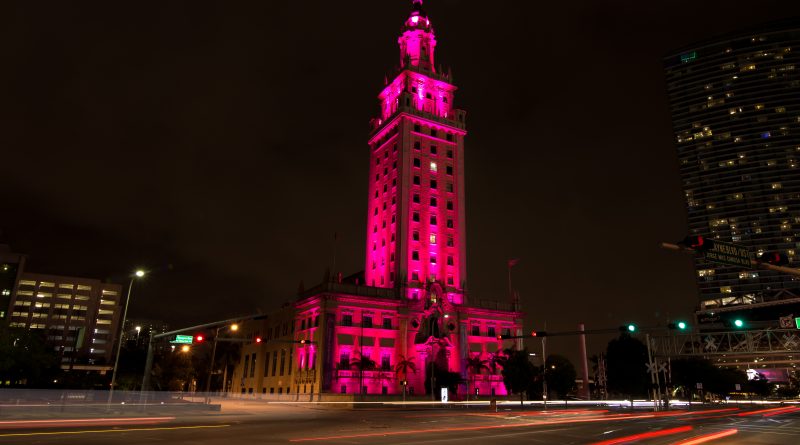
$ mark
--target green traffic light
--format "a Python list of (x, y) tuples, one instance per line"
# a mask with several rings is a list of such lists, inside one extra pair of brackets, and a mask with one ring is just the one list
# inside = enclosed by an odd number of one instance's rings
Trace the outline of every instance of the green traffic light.
[(738, 328), (740, 328), (744, 326), (744, 324), (743, 320), (739, 319), (737, 319), (734, 321), (734, 325)]
[(631, 332), (635, 332), (637, 329), (636, 325), (632, 324), (629, 324), (627, 327), (628, 331)]
[(681, 321), (677, 323), (677, 327), (681, 330), (685, 330), (687, 328), (687, 324), (686, 323)]

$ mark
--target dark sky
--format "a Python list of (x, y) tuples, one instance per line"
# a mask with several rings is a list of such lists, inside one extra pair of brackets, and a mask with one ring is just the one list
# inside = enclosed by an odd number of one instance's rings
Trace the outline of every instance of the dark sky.
[[(368, 163), (368, 120), (378, 112), (376, 95), (398, 61), (397, 37), (411, 0), (258, 2), (4, 2), (0, 7), (0, 229), (15, 251), (30, 254), (30, 271), (123, 280), (126, 272), (140, 265), (157, 271), (135, 288), (129, 315), (164, 319), (177, 326), (272, 308), (291, 298), (302, 279), (307, 288), (320, 281), (333, 256), (333, 232), (339, 232), (338, 265), (347, 274), (363, 269)], [(437, 33), (437, 62), (451, 67), (459, 89), (455, 105), (468, 111), (466, 154), (468, 261), (468, 285), (472, 298), (506, 299), (506, 259), (521, 258), (513, 277), (527, 313), (526, 326), (563, 331), (584, 320), (589, 328), (610, 327), (634, 319), (647, 326), (690, 315), (697, 301), (690, 258), (658, 249), (657, 243), (684, 237), (685, 220), (661, 60), (672, 49), (771, 20), (800, 16), (800, 2), (664, 1), (500, 1), (430, 0), (425, 5)], [(554, 341), (556, 350), (572, 355), (573, 339)], [(596, 349), (608, 339), (594, 339), (589, 347)]]

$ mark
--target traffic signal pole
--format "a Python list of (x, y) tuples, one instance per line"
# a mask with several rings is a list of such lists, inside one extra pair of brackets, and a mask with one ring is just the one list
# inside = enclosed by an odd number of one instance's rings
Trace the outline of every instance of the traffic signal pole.
[(141, 390), (143, 399), (145, 392), (149, 390), (150, 382), (150, 377), (152, 370), (154, 349), (153, 344), (154, 340), (172, 336), (190, 331), (195, 331), (210, 328), (216, 328), (228, 324), (257, 319), (266, 316), (262, 314), (251, 315), (192, 326), (155, 335), (151, 332), (148, 347), (144, 373)]
[[(759, 268), (788, 274), (796, 276), (800, 276), (800, 269), (796, 269), (788, 267), (775, 265), (760, 261), (751, 259), (751, 265), (755, 268)], [(665, 249), (685, 252), (694, 253), (696, 252), (696, 250), (671, 243), (662, 242), (659, 246)]]

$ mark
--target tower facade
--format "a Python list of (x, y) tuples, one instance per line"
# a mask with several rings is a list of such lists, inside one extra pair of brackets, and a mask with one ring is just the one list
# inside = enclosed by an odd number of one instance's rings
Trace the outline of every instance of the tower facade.
[(437, 71), (434, 64), (435, 35), (432, 25), (419, 0), (414, 0), (410, 15), (404, 24), (398, 41), (400, 49), (400, 65), (396, 75), (379, 94), (380, 114), (373, 121), (373, 130), (369, 140), (370, 160), (365, 277), (367, 286), (400, 289), (407, 299), (420, 299), (423, 291), (431, 282), (440, 284), (449, 301), (459, 304), (464, 302), (463, 292), (466, 281), (466, 253), (464, 191), (464, 156), (465, 112), (454, 108), (456, 88), (450, 75)]
[[(777, 251), (788, 255), (791, 267), (800, 267), (800, 115), (800, 51), (800, 27), (795, 23), (787, 23), (698, 44), (665, 58), (665, 71), (690, 233), (745, 245), (756, 258), (766, 251)], [(751, 305), (800, 296), (800, 280), (793, 276), (766, 270), (747, 270), (711, 263), (699, 258), (695, 261), (701, 309), (717, 311), (726, 306)]]

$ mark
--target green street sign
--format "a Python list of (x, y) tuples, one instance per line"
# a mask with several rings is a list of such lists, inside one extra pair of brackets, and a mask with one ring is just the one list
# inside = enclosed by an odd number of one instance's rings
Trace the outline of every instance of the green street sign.
[(176, 338), (169, 343), (186, 344), (192, 344), (193, 342), (193, 336), (181, 335), (176, 335)]
[(795, 320), (796, 328), (799, 329), (800, 329), (800, 317), (796, 317)]
[(737, 244), (713, 240), (713, 247), (704, 253), (704, 258), (711, 262), (746, 268), (751, 268), (751, 258), (749, 250), (745, 247)]

